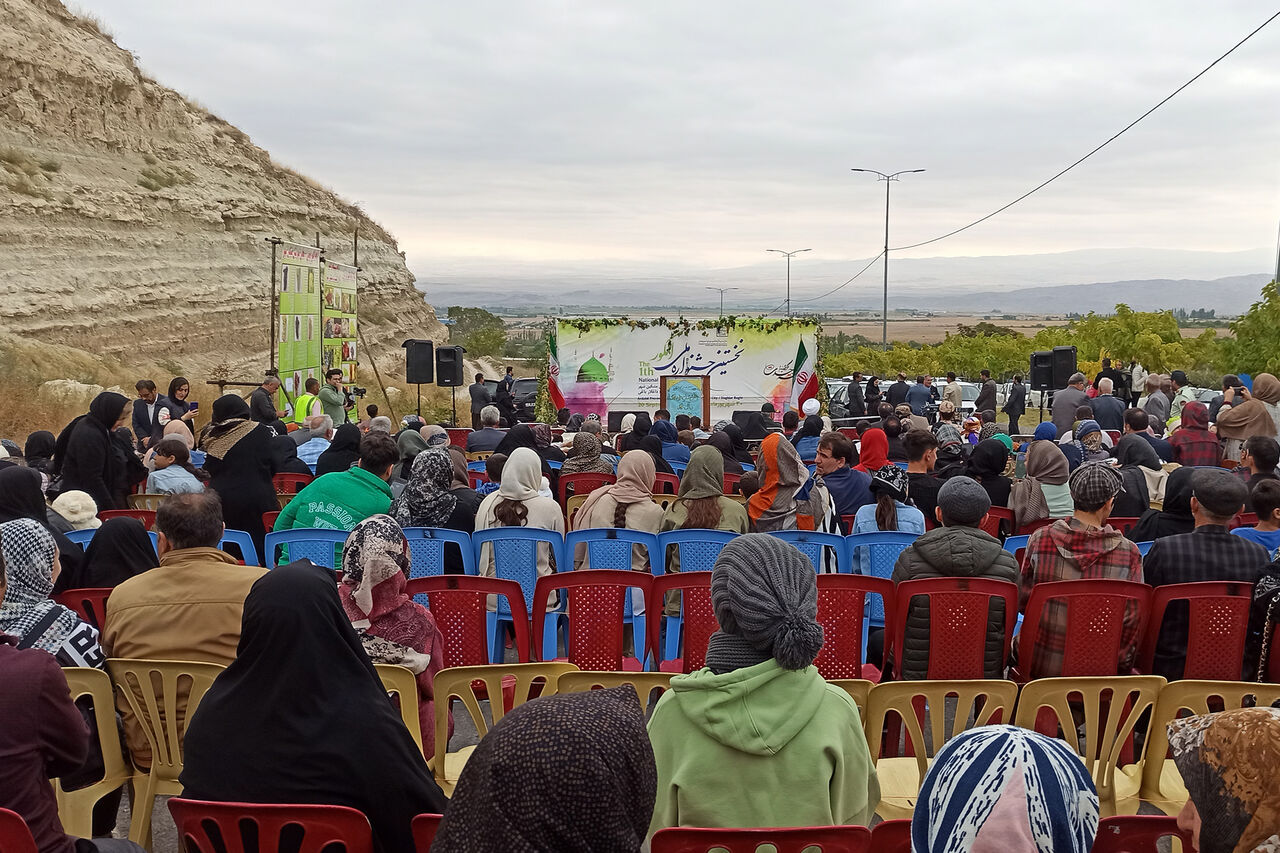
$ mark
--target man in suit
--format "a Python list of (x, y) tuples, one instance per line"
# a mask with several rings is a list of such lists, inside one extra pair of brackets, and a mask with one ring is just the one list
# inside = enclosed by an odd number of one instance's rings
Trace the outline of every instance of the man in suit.
[(481, 411), (488, 405), (493, 402), (484, 380), (483, 374), (477, 372), (474, 384), (469, 387), (471, 406), (472, 431), (481, 429)]
[(995, 411), (997, 403), (997, 392), (996, 385), (992, 378), (989, 370), (983, 368), (980, 372), (981, 385), (978, 398), (975, 402), (975, 411), (979, 413), (986, 411)]
[(135, 388), (138, 394), (138, 399), (134, 401), (132, 417), (132, 427), (136, 438), (138, 450), (143, 452), (150, 447), (156, 430), (157, 417), (163, 408), (154, 381), (146, 379), (136, 381)]
[(1089, 403), (1089, 399), (1084, 390), (1086, 379), (1082, 373), (1076, 371), (1068, 380), (1067, 387), (1054, 393), (1051, 409), (1053, 422), (1057, 428), (1060, 437), (1072, 430), (1078, 408)]
[(1008, 431), (1011, 436), (1019, 433), (1019, 420), (1026, 410), (1026, 387), (1023, 383), (1021, 376), (1015, 375), (1009, 393), (1006, 403), (1002, 410), (1009, 417), (1009, 426)]
[(1113, 382), (1109, 377), (1104, 376), (1097, 382), (1098, 396), (1093, 399), (1092, 403), (1094, 414), (1094, 419), (1098, 421), (1100, 427), (1106, 431), (1124, 431), (1124, 419), (1127, 409), (1124, 403), (1115, 393)]

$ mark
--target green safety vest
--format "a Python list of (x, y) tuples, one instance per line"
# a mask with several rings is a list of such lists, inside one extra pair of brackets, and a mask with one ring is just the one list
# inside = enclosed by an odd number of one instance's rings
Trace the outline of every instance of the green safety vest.
[(296, 398), (293, 422), (305, 426), (308, 418), (310, 409), (318, 397), (317, 395), (303, 394)]

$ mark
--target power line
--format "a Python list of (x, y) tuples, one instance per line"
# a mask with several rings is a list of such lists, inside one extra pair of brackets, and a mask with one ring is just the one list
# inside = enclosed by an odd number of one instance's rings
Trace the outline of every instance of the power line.
[(1127, 132), (1191, 85), (1225, 59), (1280, 16), (1280, 12), (1277, 12), (1203, 69), (1163, 99), (1102, 143), (1045, 181), (996, 210), (964, 226), (934, 238), (909, 245), (892, 248), (892, 251), (900, 251), (919, 247), (943, 240), (969, 229), (1001, 213), (1040, 190), (1081, 164)]
[(838, 291), (851, 283), (873, 266), (879, 260), (883, 257), (884, 252), (882, 251), (857, 273), (843, 283), (828, 291), (822, 295), (805, 299), (793, 299), (794, 302), (807, 302), (822, 299)]

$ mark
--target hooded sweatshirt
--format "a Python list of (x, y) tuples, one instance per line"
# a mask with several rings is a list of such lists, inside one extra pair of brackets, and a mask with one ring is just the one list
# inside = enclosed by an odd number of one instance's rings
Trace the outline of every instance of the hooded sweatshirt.
[[(979, 528), (956, 525), (937, 528), (925, 533), (899, 555), (891, 577), (895, 585), (908, 580), (950, 577), (977, 578), (1018, 582), (1019, 570), (1014, 556), (1003, 549), (999, 541)], [(901, 661), (897, 667), (901, 680), (927, 679), (930, 645), (930, 614), (928, 602), (915, 596), (906, 620)], [(969, 673), (967, 677), (1003, 678), (1004, 602), (996, 600), (989, 607), (984, 672)]]
[(881, 794), (856, 705), (845, 691), (824, 681), (814, 666), (788, 671), (772, 660), (716, 676), (709, 668), (671, 678), (671, 688), (658, 702), (648, 726), (658, 770), (657, 796), (650, 832), (670, 826), (737, 827), (868, 825)]

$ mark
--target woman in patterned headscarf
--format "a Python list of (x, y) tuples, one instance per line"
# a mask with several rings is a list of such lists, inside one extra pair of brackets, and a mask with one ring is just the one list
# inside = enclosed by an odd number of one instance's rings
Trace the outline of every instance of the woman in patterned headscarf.
[[(643, 450), (633, 450), (624, 454), (619, 462), (617, 482), (594, 490), (589, 494), (574, 519), (574, 529), (603, 528), (622, 528), (652, 533), (658, 533), (664, 510), (651, 499), (656, 472), (653, 458)], [(633, 545), (632, 569), (640, 571), (649, 571), (647, 549), (640, 545)], [(574, 558), (576, 568), (581, 568), (586, 561), (587, 549), (586, 544), (577, 546)]]
[(772, 433), (762, 441), (757, 467), (762, 486), (748, 501), (748, 514), (759, 533), (797, 528), (796, 516), (797, 510), (796, 493), (809, 479), (809, 473), (792, 444), (779, 433)]
[(992, 725), (968, 730), (949, 740), (937, 753), (925, 777), (912, 818), (912, 850), (921, 853), (965, 853), (982, 850), (1001, 850), (1007, 853), (1089, 853), (1099, 824), (1099, 804), (1095, 786), (1078, 756), (1062, 741), (1009, 725)]
[(1175, 720), (1168, 727), (1173, 758), (1190, 796), (1178, 818), (1178, 827), (1191, 833), (1193, 846), (1201, 853), (1275, 853), (1280, 850), (1280, 711), (1275, 708), (1247, 708)]
[(587, 432), (577, 432), (574, 437), (572, 443), (572, 454), (562, 465), (561, 474), (580, 473), (593, 473), (614, 474), (614, 468), (610, 463), (602, 459), (602, 444), (596, 436)]
[(339, 586), (339, 595), (344, 611), (356, 630), (371, 660), (404, 666), (416, 674), (419, 694), (419, 720), (425, 755), (433, 754), (435, 741), (433, 681), (435, 674), (445, 667), (443, 637), (431, 613), (405, 593), (410, 564), (409, 547), (401, 528), (391, 516), (379, 514), (368, 518), (356, 525), (346, 541), (342, 561), (343, 578)]
[(39, 522), (27, 517), (0, 524), (0, 554), (3, 558), (4, 579), (3, 598), (0, 602), (0, 633), (17, 637), (23, 648), (37, 648), (54, 655), (62, 666), (102, 667), (105, 661), (98, 639), (98, 631), (83, 621), (72, 611), (49, 598), (60, 570), (57, 546), (53, 537)]

